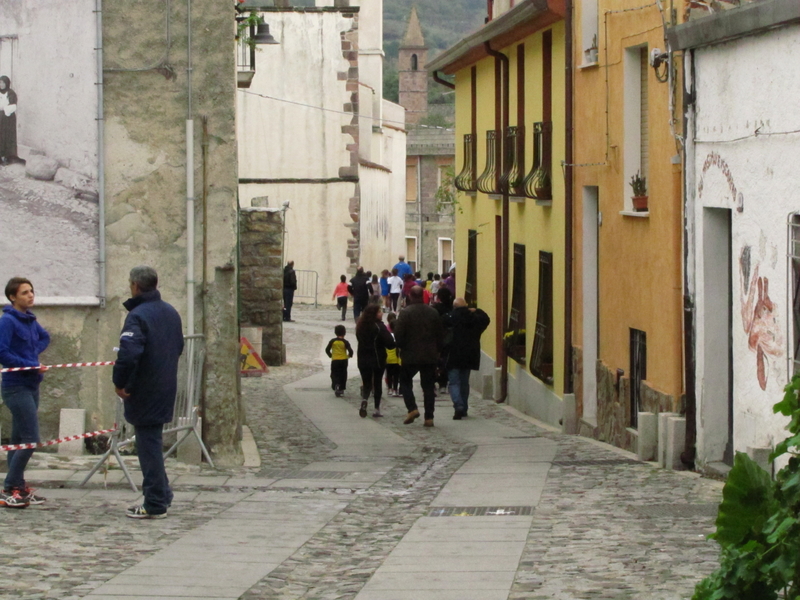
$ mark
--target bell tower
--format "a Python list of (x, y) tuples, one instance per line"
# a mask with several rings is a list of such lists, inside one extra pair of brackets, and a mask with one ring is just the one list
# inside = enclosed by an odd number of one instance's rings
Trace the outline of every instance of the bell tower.
[(406, 124), (417, 124), (427, 114), (428, 106), (428, 76), (426, 68), (428, 50), (425, 43), (416, 9), (413, 5), (410, 15), (407, 29), (398, 53), (399, 97), (399, 104), (406, 109)]

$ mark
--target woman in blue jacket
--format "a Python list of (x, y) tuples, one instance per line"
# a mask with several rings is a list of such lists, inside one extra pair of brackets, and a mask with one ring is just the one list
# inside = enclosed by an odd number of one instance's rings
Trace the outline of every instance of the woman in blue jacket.
[[(38, 411), (39, 399), (39, 385), (43, 378), (43, 369), (38, 357), (49, 345), (50, 337), (46, 330), (37, 322), (36, 317), (30, 310), (34, 303), (34, 288), (28, 279), (16, 277), (8, 281), (4, 292), (11, 304), (3, 307), (3, 314), (0, 320), (0, 363), (4, 368), (21, 367), (40, 367), (37, 369), (3, 373), (0, 385), (0, 395), (12, 414), (11, 444), (39, 443)], [(0, 506), (11, 508), (24, 508), (31, 504), (42, 504), (46, 499), (35, 494), (24, 481), (24, 472), (34, 449), (8, 451), (8, 471), (0, 497)]]

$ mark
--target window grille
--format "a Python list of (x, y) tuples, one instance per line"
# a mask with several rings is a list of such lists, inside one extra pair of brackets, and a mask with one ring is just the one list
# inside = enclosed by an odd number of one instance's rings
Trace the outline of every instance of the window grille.
[(789, 221), (789, 265), (791, 276), (792, 332), (791, 330), (792, 349), (791, 358), (792, 362), (791, 369), (793, 374), (800, 373), (800, 214), (791, 214)]
[(463, 142), (463, 165), (462, 169), (454, 179), (454, 184), (457, 190), (468, 192), (473, 192), (477, 191), (475, 173), (475, 167), (473, 161), (473, 156), (474, 142), (472, 134), (465, 134)]
[(553, 327), (553, 255), (549, 252), (539, 251), (539, 282), (537, 316), (534, 337), (533, 347), (530, 364), (530, 370), (532, 374), (547, 384), (552, 385), (554, 380), (553, 376), (554, 368)]
[(523, 167), (520, 163), (520, 143), (524, 143), (524, 127), (511, 126), (506, 129), (505, 144), (506, 158), (505, 165), (505, 169), (500, 179), (499, 187), (502, 191), (516, 196), (521, 194), (516, 189), (521, 185), (523, 178)]
[(646, 378), (646, 365), (647, 361), (646, 344), (646, 332), (631, 328), (630, 333), (630, 406), (631, 413), (630, 418), (630, 425), (633, 429), (638, 427), (638, 415), (641, 405), (641, 384)]
[(551, 171), (552, 141), (552, 122), (536, 122), (533, 126), (533, 164), (531, 170), (523, 181), (524, 193), (526, 197), (538, 200), (552, 200)]
[(512, 287), (512, 301), (508, 326), (505, 336), (506, 353), (508, 357), (520, 363), (524, 364), (526, 352), (526, 311), (525, 307), (526, 289), (525, 245), (520, 244), (514, 244), (513, 282)]
[(488, 130), (486, 138), (486, 165), (484, 170), (477, 180), (477, 189), (487, 194), (500, 194), (498, 187), (498, 167), (496, 162), (497, 134), (497, 130)]
[(467, 263), (465, 289), (465, 294), (464, 298), (469, 307), (477, 307), (477, 238), (478, 234), (477, 230), (468, 230), (468, 242)]

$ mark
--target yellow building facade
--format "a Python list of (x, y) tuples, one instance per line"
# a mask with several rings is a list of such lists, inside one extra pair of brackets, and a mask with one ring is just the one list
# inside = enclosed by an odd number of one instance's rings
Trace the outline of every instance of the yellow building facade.
[(565, 347), (569, 296), (567, 292), (568, 259), (566, 189), (562, 166), (566, 150), (566, 44), (565, 3), (561, 0), (527, 0), (494, 4), (493, 13), (483, 27), (431, 61), (428, 67), (437, 81), (444, 74), (454, 76), (456, 103), (456, 186), (459, 190), (456, 223), (457, 294), (487, 312), (493, 321), (482, 337), (482, 366), (474, 382), (486, 397), (494, 397), (553, 425), (561, 424), (571, 398), (571, 352)]
[[(668, 71), (664, 28), (684, 11), (678, 2), (644, 3), (637, 0), (576, 0), (574, 4), (574, 159), (573, 166), (574, 245), (573, 332), (575, 387), (580, 432), (631, 450), (637, 449), (639, 413), (680, 412), (683, 388), (683, 325), (681, 151), (678, 139), (681, 122), (679, 73)], [(630, 181), (641, 176), (645, 189), (636, 194)], [(647, 197), (644, 201), (632, 199), (636, 195)]]

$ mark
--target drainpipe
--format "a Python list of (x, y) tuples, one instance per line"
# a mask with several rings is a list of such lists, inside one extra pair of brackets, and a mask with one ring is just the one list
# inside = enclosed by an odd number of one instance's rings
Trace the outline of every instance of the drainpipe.
[(194, 180), (194, 127), (192, 101), (192, 0), (187, 0), (187, 105), (186, 128), (186, 221), (187, 238), (186, 277), (187, 309), (187, 335), (194, 335), (195, 298), (194, 257), (195, 233), (194, 220), (195, 214)]
[(417, 271), (422, 271), (422, 264), (423, 254), (422, 250), (423, 244), (423, 207), (421, 194), (422, 162), (422, 157), (420, 154), (417, 161), (417, 176), (416, 187), (419, 223), (418, 230), (417, 257)]
[(573, 0), (567, 0), (565, 25), (566, 30), (565, 39), (566, 46), (565, 51), (566, 59), (565, 104), (565, 186), (565, 334), (564, 395), (573, 393), (573, 360), (572, 343), (573, 323), (572, 304), (573, 282), (573, 170), (572, 166), (573, 162), (573, 55)]
[(104, 134), (104, 85), (103, 62), (103, 37), (102, 0), (95, 0), (96, 28), (97, 113), (98, 157), (98, 214), (99, 232), (98, 247), (99, 297), (100, 308), (104, 308), (106, 304), (106, 248), (105, 217)]
[[(487, 53), (500, 61), (502, 66), (501, 79), (501, 103), (495, 105), (496, 117), (500, 114), (502, 122), (502, 129), (498, 138), (501, 142), (497, 143), (499, 160), (496, 161), (498, 166), (498, 176), (505, 170), (504, 159), (506, 154), (503, 150), (504, 134), (509, 125), (509, 99), (510, 95), (509, 60), (506, 55), (491, 48), (491, 42), (487, 41), (484, 45)], [(502, 322), (499, 326), (504, 328), (508, 322), (508, 300), (509, 292), (508, 287), (510, 231), (509, 224), (510, 204), (508, 190), (502, 193), (502, 267), (499, 279), (501, 293), (500, 298), (502, 305)], [(504, 347), (501, 345), (497, 356), (501, 363), (501, 393), (498, 402), (505, 402), (508, 395), (508, 364)]]
[(439, 74), (439, 70), (433, 72), (432, 77), (434, 81), (454, 91), (456, 87), (455, 84), (442, 78)]

